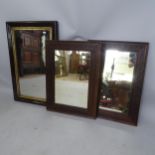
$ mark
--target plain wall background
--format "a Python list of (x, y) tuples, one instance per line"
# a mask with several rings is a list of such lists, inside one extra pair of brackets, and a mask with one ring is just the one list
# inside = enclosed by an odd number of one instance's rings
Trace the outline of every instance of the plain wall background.
[(77, 38), (82, 39), (116, 40), (127, 41), (136, 41), (149, 42), (150, 44), (148, 56), (147, 63), (143, 93), (141, 104), (139, 120), (139, 126), (149, 126), (148, 132), (149, 132), (151, 138), (151, 132), (153, 135), (153, 129), (155, 129), (155, 112), (154, 114), (155, 106), (154, 100), (155, 98), (155, 81), (154, 83), (155, 75), (155, 8), (155, 0), (24, 0), (16, 0), (12, 1), (6, 0), (1, 0), (0, 3), (0, 91), (9, 91), (13, 97), (12, 86), (10, 68), (8, 46), (7, 42), (6, 25), (5, 21), (36, 21), (55, 20), (59, 21), (59, 33), (60, 39), (69, 40)]
[(154, 68), (155, 64), (154, 57), (155, 59), (155, 16), (155, 0), (136, 0), (132, 1), (126, 0), (97, 0), (93, 1), (87, 0), (66, 0), (68, 1), (60, 0), (29, 0), (25, 1), (19, 0), (14, 0), (12, 3), (8, 0), (1, 0), (0, 3), (0, 89), (3, 85), (6, 88), (12, 89), (9, 59), (8, 45), (7, 42), (6, 26), (5, 21), (23, 21), (30, 20), (28, 21), (51, 20), (55, 20), (59, 21), (59, 33), (60, 39), (69, 40), (77, 38), (84, 39), (116, 40), (129, 41), (140, 41), (149, 42), (150, 44), (144, 85), (141, 110), (143, 114), (147, 110), (146, 115), (151, 115), (151, 119), (153, 119), (152, 115), (155, 116), (148, 110), (155, 108), (154, 100), (155, 98), (155, 88), (154, 84), (155, 74)]

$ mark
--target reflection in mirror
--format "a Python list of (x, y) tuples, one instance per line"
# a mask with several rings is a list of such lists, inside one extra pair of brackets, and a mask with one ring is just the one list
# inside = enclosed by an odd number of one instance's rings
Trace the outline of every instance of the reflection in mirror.
[(113, 49), (107, 49), (105, 53), (105, 57), (104, 66), (102, 74), (102, 79), (100, 95), (99, 108), (100, 109), (106, 110), (114, 112), (128, 114), (128, 109), (130, 98), (131, 91), (133, 79), (135, 63), (136, 61), (136, 53), (134, 52), (124, 51), (120, 51)]
[(64, 105), (77, 107), (87, 109), (88, 107), (87, 103), (88, 97), (88, 82), (89, 78), (90, 62), (90, 52), (86, 51), (69, 51), (59, 50), (55, 50), (55, 100), (56, 104), (62, 104)]
[(46, 39), (49, 39), (49, 31), (45, 30), (15, 30), (14, 32), (15, 48), (13, 49), (16, 49), (17, 67), (19, 82), (19, 91), (22, 96), (27, 96), (32, 97), (41, 98), (45, 99), (46, 94), (45, 91), (45, 43)]

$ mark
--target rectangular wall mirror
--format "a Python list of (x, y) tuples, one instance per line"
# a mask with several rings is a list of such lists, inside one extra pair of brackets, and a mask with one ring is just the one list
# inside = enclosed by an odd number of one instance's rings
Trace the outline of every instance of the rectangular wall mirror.
[(99, 64), (98, 60), (100, 55), (99, 54), (101, 50), (101, 45), (99, 44), (84, 42), (69, 42), (65, 41), (53, 42), (48, 41), (47, 44), (47, 102), (48, 100), (47, 107), (50, 110), (65, 112), (74, 114), (85, 115), (94, 117), (96, 116), (97, 100), (97, 81), (96, 77), (98, 77), (99, 73)]
[(98, 111), (99, 115), (104, 117), (110, 119), (135, 125), (137, 125), (138, 116), (140, 104), (140, 101), (142, 90), (144, 75), (146, 61), (148, 49), (148, 43), (125, 42), (119, 42), (103, 41), (102, 44), (103, 49), (102, 50), (101, 62), (102, 62), (100, 75), (101, 80), (100, 84), (99, 103)]
[(45, 104), (46, 100), (46, 81), (45, 76), (46, 60), (45, 62), (46, 49), (45, 44), (46, 40), (57, 40), (58, 38), (58, 23), (55, 21), (41, 21), (39, 22), (6, 22), (9, 50), (10, 56), (10, 60), (12, 76), (14, 95), (15, 100), (23, 101), (26, 102), (30, 102), (38, 104)]

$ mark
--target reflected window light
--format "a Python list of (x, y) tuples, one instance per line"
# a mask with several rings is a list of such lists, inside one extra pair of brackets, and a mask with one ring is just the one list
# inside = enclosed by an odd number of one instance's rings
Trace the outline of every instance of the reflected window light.
[(106, 51), (106, 56), (104, 70), (103, 75), (103, 79), (115, 81), (115, 80), (118, 81), (123, 81), (121, 80), (125, 81), (132, 82), (133, 78), (133, 69), (135, 68), (132, 68), (129, 66), (130, 56), (132, 52), (126, 51), (121, 51), (113, 49), (109, 49), (107, 50)]
[(67, 50), (67, 55), (71, 55), (72, 53), (72, 51), (70, 49), (68, 52)]
[(56, 55), (60, 56), (60, 51), (59, 50), (55, 50)]
[(45, 36), (47, 32), (45, 31), (42, 32)]
[(128, 74), (126, 74), (122, 76), (123, 75), (114, 74), (113, 79), (112, 77), (112, 81), (125, 81), (132, 82), (133, 76), (134, 75)]
[(55, 57), (55, 61), (58, 61), (58, 57), (56, 55)]
[(80, 55), (89, 53), (86, 51), (79, 51), (79, 53)]
[(82, 59), (86, 59), (86, 56), (84, 55), (82, 55)]

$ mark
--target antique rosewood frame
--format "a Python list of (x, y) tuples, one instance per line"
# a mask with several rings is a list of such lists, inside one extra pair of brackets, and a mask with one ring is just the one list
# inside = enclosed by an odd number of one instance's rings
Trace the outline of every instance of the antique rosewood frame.
[[(84, 42), (64, 41), (47, 41), (46, 49), (47, 53), (46, 58), (46, 63), (47, 69), (46, 78), (47, 86), (46, 84), (47, 90), (47, 109), (52, 111), (56, 111), (73, 114), (78, 115), (88, 116), (92, 117), (96, 117), (97, 101), (98, 92), (99, 80), (98, 78), (99, 76), (100, 61), (98, 61), (100, 58), (101, 44), (95, 43)], [(88, 108), (86, 109), (81, 108), (77, 107), (60, 104), (56, 104), (55, 101), (55, 71), (54, 54), (55, 50), (73, 50), (90, 51), (91, 53), (91, 57), (89, 79), (88, 98)]]
[[(136, 52), (137, 56), (136, 61), (134, 72), (134, 79), (132, 85), (131, 102), (130, 100), (129, 107), (129, 114), (127, 115), (119, 113), (112, 112), (110, 111), (102, 110), (98, 108), (98, 116), (102, 117), (116, 121), (133, 125), (137, 125), (140, 105), (141, 96), (142, 92), (144, 77), (146, 62), (148, 51), (148, 43), (138, 42), (129, 42), (111, 41), (100, 41), (100, 42), (102, 45), (101, 61), (100, 76), (100, 86), (101, 86), (102, 77), (102, 73), (104, 66), (105, 53), (106, 49), (110, 48), (115, 49), (122, 51), (132, 51)], [(100, 94), (100, 92), (101, 88), (100, 88), (98, 94)], [(99, 95), (98, 97), (98, 104), (99, 102)]]
[(46, 30), (50, 32), (49, 36), (50, 38), (50, 40), (58, 40), (58, 22), (56, 21), (19, 21), (15, 22), (6, 22), (7, 33), (8, 39), (9, 52), (10, 58), (10, 62), (12, 77), (13, 89), (14, 95), (14, 99), (18, 101), (20, 101), (32, 103), (43, 105), (45, 105), (46, 99), (35, 97), (23, 95), (21, 94), (19, 84), (18, 66), (18, 63), (17, 54), (15, 43), (15, 31), (18, 30)]

